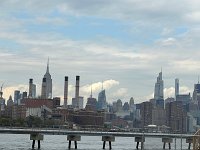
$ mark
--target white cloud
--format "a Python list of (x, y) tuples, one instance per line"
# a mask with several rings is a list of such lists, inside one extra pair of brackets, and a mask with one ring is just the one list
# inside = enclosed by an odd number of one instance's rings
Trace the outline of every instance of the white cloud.
[(26, 92), (24, 91), (28, 92), (28, 85), (24, 85), (22, 84), (20, 85), (21, 84), (14, 86), (6, 86), (5, 84), (5, 88), (4, 86), (2, 92), (3, 90), (3, 99), (4, 97), (7, 101), (9, 97), (11, 94), (13, 101), (14, 99), (14, 91), (17, 90), (21, 91), (22, 92)]

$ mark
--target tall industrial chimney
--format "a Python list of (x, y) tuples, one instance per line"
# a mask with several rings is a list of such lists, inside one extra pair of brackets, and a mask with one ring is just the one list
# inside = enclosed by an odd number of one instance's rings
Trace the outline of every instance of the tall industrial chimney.
[(33, 79), (29, 79), (29, 96), (27, 97), (32, 98), (32, 94), (33, 88), (32, 90), (33, 85), (32, 87), (33, 81)]
[(65, 76), (64, 89), (64, 108), (67, 108), (68, 92), (68, 76)]
[(80, 76), (76, 76), (76, 84), (75, 97), (78, 102), (79, 99), (79, 86), (80, 80)]

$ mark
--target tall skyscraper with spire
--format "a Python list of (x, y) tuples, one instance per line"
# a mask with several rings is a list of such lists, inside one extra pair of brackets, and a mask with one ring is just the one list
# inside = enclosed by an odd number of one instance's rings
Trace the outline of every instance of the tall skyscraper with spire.
[(104, 109), (105, 111), (107, 109), (107, 105), (106, 98), (105, 89), (103, 89), (103, 81), (102, 84), (102, 90), (98, 95), (98, 101), (97, 106), (98, 104), (98, 110)]
[(155, 84), (154, 94), (154, 98), (155, 100), (159, 99), (163, 99), (164, 97), (163, 91), (164, 87), (164, 83), (162, 79), (162, 69), (161, 72), (160, 72), (158, 77), (157, 78), (157, 82)]
[(49, 59), (48, 59), (46, 72), (43, 78), (42, 83), (41, 98), (45, 98), (44, 99), (48, 98), (52, 98), (52, 81), (51, 76), (49, 72)]

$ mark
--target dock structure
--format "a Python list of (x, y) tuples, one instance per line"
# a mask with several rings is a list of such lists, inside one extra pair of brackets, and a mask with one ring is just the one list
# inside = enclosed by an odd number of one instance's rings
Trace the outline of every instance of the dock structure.
[(171, 148), (171, 144), (173, 141), (173, 139), (168, 137), (163, 137), (165, 138), (162, 138), (163, 145), (163, 149), (165, 149), (165, 146), (167, 142), (170, 150)]
[(33, 133), (31, 134), (30, 135), (30, 140), (32, 140), (32, 149), (36, 148), (35, 147), (35, 142), (37, 139), (38, 143), (38, 149), (40, 149), (41, 148), (40, 143), (40, 141), (44, 139), (44, 136), (42, 134), (38, 133)]
[(69, 142), (68, 149), (71, 149), (71, 141), (74, 141), (75, 149), (77, 149), (77, 141), (81, 141), (81, 136), (79, 135), (69, 135), (68, 134), (67, 139)]
[(139, 143), (141, 143), (141, 149), (143, 150), (144, 148), (145, 137), (143, 136), (136, 136), (135, 138), (135, 142), (137, 142), (136, 147), (136, 149), (139, 149)]
[(103, 145), (103, 149), (105, 149), (106, 141), (110, 142), (109, 143), (109, 149), (113, 149), (112, 148), (111, 142), (114, 142), (115, 141), (115, 137), (111, 135), (105, 135), (107, 136), (102, 136)]
[(74, 141), (75, 147), (76, 150), (77, 148), (77, 141), (81, 141), (81, 136), (102, 136), (103, 145), (103, 149), (105, 149), (106, 142), (108, 141), (109, 143), (109, 149), (113, 149), (112, 148), (111, 142), (115, 142), (115, 137), (135, 137), (135, 142), (137, 142), (136, 147), (138, 150), (139, 148), (139, 144), (141, 141), (141, 149), (144, 149), (144, 145), (145, 139), (146, 137), (157, 138), (162, 138), (163, 145), (163, 149), (165, 149), (165, 144), (168, 143), (169, 147), (170, 150), (171, 148), (171, 144), (174, 138), (175, 140), (175, 148), (176, 150), (176, 139), (181, 139), (181, 148), (177, 148), (178, 149), (182, 149), (182, 139), (186, 139), (186, 143), (189, 143), (188, 149), (192, 148), (191, 147), (191, 143), (193, 143), (193, 150), (200, 150), (200, 130), (195, 133), (195, 135), (187, 134), (179, 134), (159, 133), (149, 133), (123, 132), (115, 132), (95, 131), (79, 131), (75, 130), (57, 129), (50, 129), (30, 128), (0, 128), (0, 133), (15, 134), (30, 134), (30, 140), (32, 140), (32, 149), (34, 149), (35, 145), (35, 141), (38, 141), (38, 149), (40, 149), (41, 148), (40, 141), (44, 139), (44, 134), (53, 135), (67, 135), (67, 139), (69, 142), (68, 148), (71, 149), (71, 142)]

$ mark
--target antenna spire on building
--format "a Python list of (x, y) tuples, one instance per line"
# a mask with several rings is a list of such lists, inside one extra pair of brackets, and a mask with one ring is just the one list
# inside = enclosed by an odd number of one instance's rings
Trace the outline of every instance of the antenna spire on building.
[(198, 85), (199, 83), (199, 74), (198, 76)]
[(103, 86), (103, 80), (102, 83), (102, 91), (104, 89)]
[(49, 73), (49, 58), (48, 56), (47, 67), (46, 73)]
[(91, 86), (91, 95), (90, 95), (92, 99), (92, 84)]

